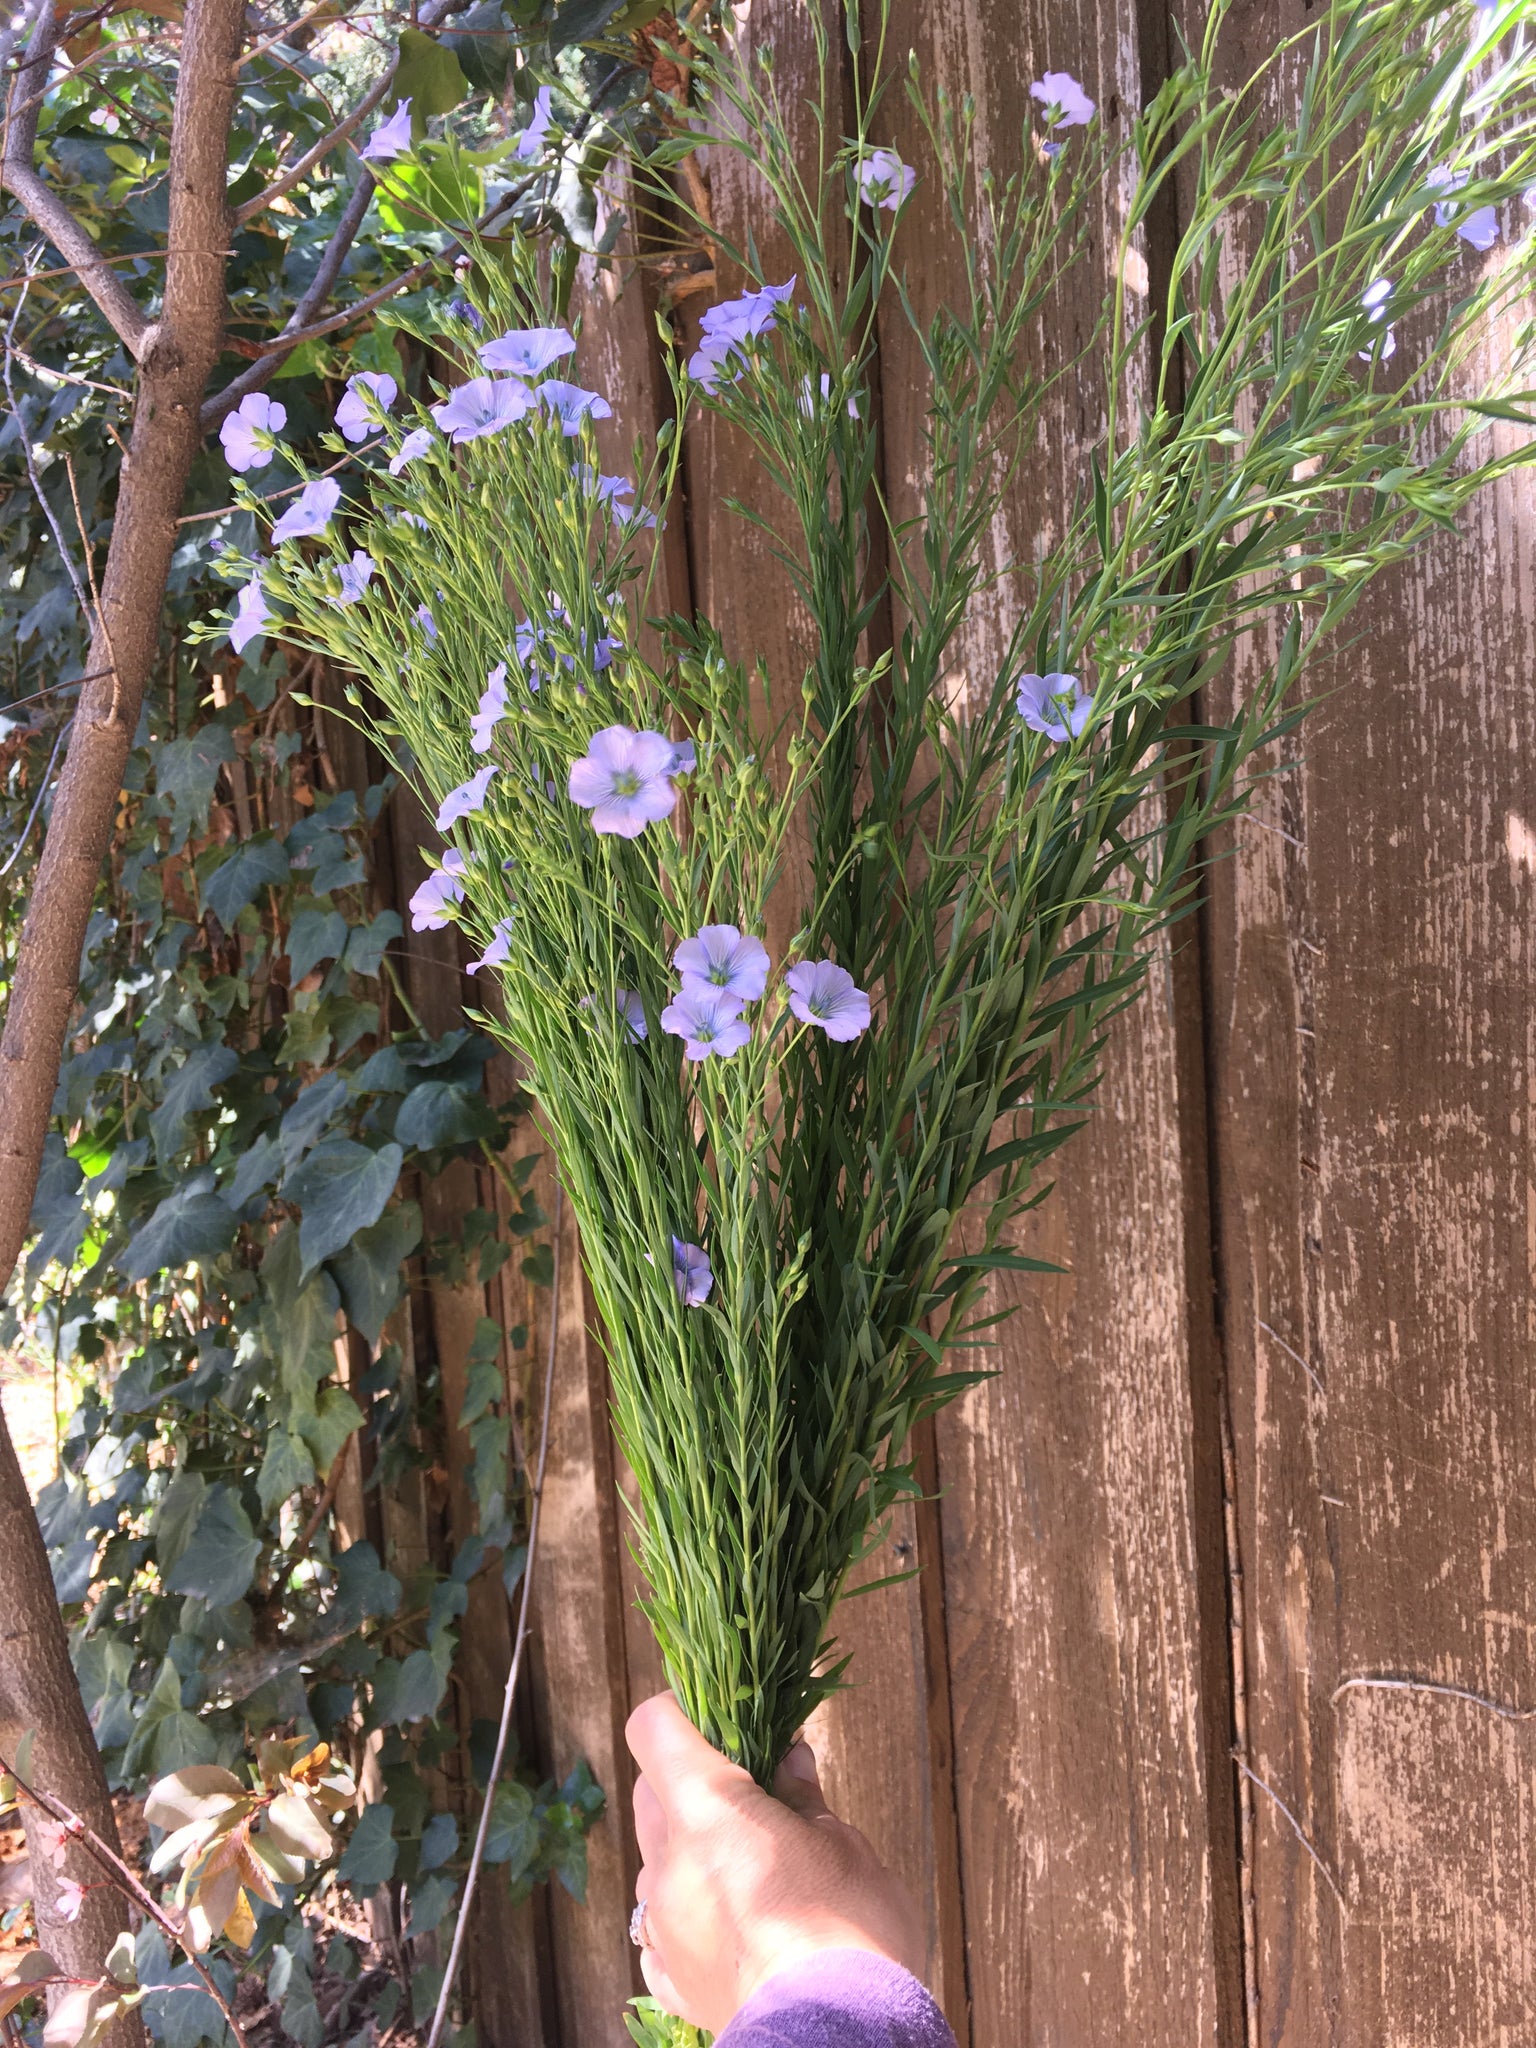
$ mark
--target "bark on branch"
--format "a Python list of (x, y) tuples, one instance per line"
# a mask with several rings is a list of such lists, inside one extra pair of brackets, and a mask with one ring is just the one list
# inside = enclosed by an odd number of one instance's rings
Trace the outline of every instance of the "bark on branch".
[[(88, 921), (146, 684), (157, 658), (163, 598), (189, 471), (201, 441), (200, 403), (221, 347), (226, 308), (223, 250), (228, 246), (227, 157), (244, 0), (189, 0), (184, 21), (171, 141), (168, 246), (162, 318), (147, 327), (115, 277), (109, 293), (90, 245), (80, 252), (80, 274), (105, 314), (134, 349), (140, 373), (131, 444), (124, 466), (83, 688), (17, 955), (0, 1052), (0, 1276), (10, 1275), (24, 1242)], [(33, 1770), (111, 1844), (118, 1839), (94, 1741), (73, 1673), (43, 1544), (11, 1442), (0, 1421), (0, 1734), (13, 1746), (34, 1729)], [(113, 1936), (126, 1924), (124, 1901), (108, 1891), (92, 1891), (77, 1922), (62, 1921), (54, 1909), (56, 1878), (41, 1844), (32, 1844), (40, 1938), (69, 1975), (95, 1978)], [(3, 182), (71, 263), (73, 223), (61, 226), (28, 176), (37, 117), (24, 112), (8, 133)], [(45, 1), (17, 84), (34, 97), (45, 82), (56, 32), (52, 0)], [(142, 2038), (136, 2020), (115, 2038)]]

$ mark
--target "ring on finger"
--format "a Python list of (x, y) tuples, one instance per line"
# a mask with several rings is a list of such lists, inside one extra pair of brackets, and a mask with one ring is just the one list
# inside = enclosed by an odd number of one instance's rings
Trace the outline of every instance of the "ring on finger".
[(647, 1919), (647, 1901), (640, 1899), (631, 1913), (629, 1923), (629, 1938), (632, 1944), (642, 1950), (654, 1947), (654, 1942), (649, 1929)]

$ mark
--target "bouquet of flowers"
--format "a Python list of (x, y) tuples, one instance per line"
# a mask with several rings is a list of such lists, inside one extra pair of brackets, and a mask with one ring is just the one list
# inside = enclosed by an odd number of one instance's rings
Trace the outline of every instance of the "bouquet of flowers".
[[(603, 474), (593, 427), (610, 402), (573, 379), (577, 343), (529, 239), (465, 240), (461, 297), (423, 334), (455, 379), (407, 400), (389, 375), (354, 377), (337, 415), (338, 474), (302, 478), (240, 590), (233, 642), (276, 632), (345, 666), (357, 715), (421, 790), (440, 836), (412, 908), (417, 927), (457, 922), (474, 941), (490, 1029), (517, 1053), (577, 1218), (611, 1368), (615, 1430), (639, 1487), (634, 1537), (670, 1682), (697, 1726), (766, 1782), (801, 1722), (840, 1678), (830, 1622), (843, 1583), (912, 1479), (911, 1428), (973, 1379), (951, 1361), (987, 1344), (989, 1276), (1029, 1266), (1007, 1236), (1091, 1096), (1107, 1022), (1135, 996), (1156, 935), (1190, 904), (1210, 830), (1241, 806), (1262, 752), (1299, 716), (1298, 677), (1368, 583), (1506, 467), (1531, 459), (1530, 328), (1491, 370), (1472, 343), (1531, 286), (1532, 244), (1498, 239), (1508, 205), (1536, 178), (1536, 69), (1518, 5), (1371, 0), (1335, 5), (1236, 94), (1216, 85), (1223, 17), (1116, 145), (1074, 79), (1046, 72), (1015, 161), (978, 166), (968, 113), (906, 82), (929, 148), (911, 167), (878, 139), (882, 78), (860, 78), (853, 131), (797, 162), (769, 64), (693, 53), (703, 112), (677, 146), (740, 150), (764, 181), (793, 269), (772, 277), (735, 249), (748, 288), (705, 312), (697, 347), (669, 352), (675, 421), (635, 449), (635, 475)], [(802, 675), (767, 675), (701, 616), (652, 616), (660, 537), (689, 419), (703, 409), (750, 443), (783, 508), (770, 537), (803, 609), (809, 657)], [(1000, 664), (959, 700), (942, 685), (986, 582), (982, 545), (1061, 374), (1101, 383), (1106, 429), (1048, 553), (1010, 573), (1026, 594)], [(928, 385), (920, 516), (898, 523), (883, 499), (870, 389), (878, 313), (911, 321)], [(1049, 376), (1031, 358), (1039, 318), (1089, 245), (1090, 210), (1113, 188), (1128, 194), (1101, 325)], [(924, 319), (904, 286), (901, 228), (916, 176), (937, 181), (968, 252), (961, 299)], [(1153, 201), (1176, 178), (1186, 224), (1153, 318), (1131, 313), (1121, 281)], [(1224, 726), (1200, 719), (1198, 695), (1244, 634), (1260, 651), (1242, 709)], [(249, 398), (223, 431), (236, 466), (263, 466), (283, 444), (268, 401)]]

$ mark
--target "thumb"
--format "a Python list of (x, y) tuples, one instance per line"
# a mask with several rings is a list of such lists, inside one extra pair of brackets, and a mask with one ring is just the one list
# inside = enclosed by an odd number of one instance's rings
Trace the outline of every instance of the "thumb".
[(808, 1742), (802, 1738), (797, 1740), (782, 1760), (775, 1774), (773, 1792), (779, 1800), (804, 1818), (814, 1819), (830, 1813), (821, 1789), (815, 1755)]

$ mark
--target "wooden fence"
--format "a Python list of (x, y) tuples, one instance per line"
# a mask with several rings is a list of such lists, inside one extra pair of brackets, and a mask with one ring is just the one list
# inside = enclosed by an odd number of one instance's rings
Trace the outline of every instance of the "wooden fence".
[[(1064, 1155), (1059, 1187), (1031, 1234), (1068, 1275), (998, 1287), (1019, 1308), (992, 1356), (997, 1376), (946, 1412), (920, 1446), (932, 1499), (895, 1519), (891, 1545), (922, 1572), (843, 1613), (854, 1683), (814, 1727), (832, 1796), (922, 1897), (932, 1982), (965, 2048), (1490, 2048), (1536, 2041), (1536, 1751), (1532, 1112), (1536, 790), (1531, 484), (1514, 479), (1374, 596), (1330, 671), (1291, 772), (1270, 783), (1138, 1008), (1119, 1026), (1095, 1118)], [(583, 1906), (557, 1892), (514, 1915), (476, 1972), (488, 2048), (616, 2048), (633, 1975), (625, 1712), (661, 1683), (624, 1548), (601, 1365), (570, 1225), (563, 1235), (554, 1440), (538, 1586), (530, 1738), (557, 1771), (584, 1754), (610, 1794)], [(1115, 124), (1157, 84), (1171, 33), (1158, 9), (1020, 0), (893, 0), (891, 48), (918, 51), (928, 83), (975, 96), (980, 152), (1002, 167), (1017, 155), (1031, 79), (1047, 66), (1076, 72)], [(669, 533), (669, 603), (698, 605), (793, 688), (800, 672), (793, 607), (756, 534), (708, 508), (762, 493), (744, 448), (709, 422), (694, 428)], [(613, 458), (664, 417), (651, 277), (585, 277), (583, 373), (614, 400)], [(1073, 379), (994, 539), (1000, 566), (1047, 535), (1100, 395)], [(901, 510), (922, 455), (912, 344), (894, 325), (881, 338), (886, 487)], [(786, 105), (815, 88), (801, 0), (750, 0), (741, 33), (772, 44)], [(940, 297), (959, 255), (929, 187), (920, 187), (901, 232), (920, 305)], [(716, 226), (739, 242), (756, 231), (770, 273), (789, 270), (745, 166), (705, 163)], [(494, 1710), (507, 1622), (491, 1611), (469, 1620), (486, 1652), (475, 1712)], [(986, 673), (1008, 624), (1008, 581), (958, 658)], [(440, 1288), (438, 1341), (450, 1402), (457, 1329), (480, 1310)], [(1243, 23), (1251, 50), (1309, 18), (1290, 0)], [(888, 99), (888, 140), (919, 158), (910, 108)], [(1103, 234), (1085, 276), (1082, 319), (1102, 284)], [(726, 266), (685, 315), (738, 288)]]

